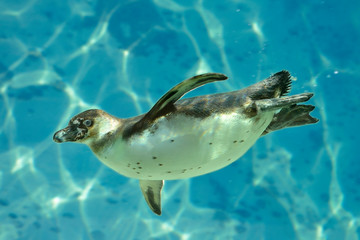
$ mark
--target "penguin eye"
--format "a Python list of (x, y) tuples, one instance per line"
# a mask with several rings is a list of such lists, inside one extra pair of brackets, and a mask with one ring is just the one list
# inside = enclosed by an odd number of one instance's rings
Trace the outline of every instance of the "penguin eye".
[(93, 122), (91, 120), (87, 119), (82, 123), (87, 127), (88, 127), (92, 126)]

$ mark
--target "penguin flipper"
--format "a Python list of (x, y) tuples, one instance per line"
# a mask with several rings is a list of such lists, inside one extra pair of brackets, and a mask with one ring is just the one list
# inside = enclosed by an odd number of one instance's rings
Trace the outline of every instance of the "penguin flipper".
[(175, 110), (175, 106), (174, 103), (180, 99), (184, 95), (188, 92), (196, 88), (211, 82), (226, 80), (228, 78), (224, 74), (216, 73), (208, 73), (204, 74), (198, 75), (185, 80), (172, 88), (159, 99), (156, 103), (150, 110), (150, 111), (143, 116), (139, 121), (134, 124), (131, 130), (128, 135), (132, 135), (133, 134), (141, 131), (146, 128), (157, 119)]
[(140, 186), (141, 189), (144, 197), (148, 205), (153, 212), (158, 215), (161, 215), (161, 191), (164, 184), (164, 180), (139, 180)]

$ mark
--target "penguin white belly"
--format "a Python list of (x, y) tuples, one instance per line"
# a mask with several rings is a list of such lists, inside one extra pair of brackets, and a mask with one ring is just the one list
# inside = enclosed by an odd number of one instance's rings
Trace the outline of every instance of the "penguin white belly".
[(104, 163), (119, 173), (126, 176), (139, 179), (166, 180), (188, 178), (208, 173), (222, 168), (235, 161), (245, 153), (255, 142), (259, 138), (271, 121), (273, 117), (274, 112), (267, 112), (248, 119), (241, 114), (235, 113), (223, 114), (219, 114), (203, 119), (184, 116), (176, 116), (169, 119), (162, 117), (149, 129), (138, 135), (132, 137), (126, 143), (121, 139), (99, 157)]

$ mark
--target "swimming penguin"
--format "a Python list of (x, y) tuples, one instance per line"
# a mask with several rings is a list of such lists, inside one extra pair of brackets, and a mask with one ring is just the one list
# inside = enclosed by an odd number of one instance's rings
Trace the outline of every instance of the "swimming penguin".
[(146, 201), (153, 212), (161, 215), (161, 190), (165, 180), (189, 178), (212, 172), (225, 167), (240, 158), (256, 141), (260, 137), (270, 132), (288, 127), (299, 126), (318, 122), (318, 119), (311, 117), (310, 113), (315, 107), (311, 105), (297, 105), (299, 103), (308, 101), (314, 93), (304, 93), (286, 97), (290, 90), (291, 84), (291, 77), (288, 71), (281, 71), (260, 82), (241, 90), (229, 92), (199, 96), (180, 100), (183, 95), (196, 88), (208, 83), (228, 79), (225, 75), (217, 73), (208, 73), (195, 76), (180, 83), (171, 89), (157, 101), (155, 105), (145, 114), (126, 119), (117, 118), (101, 110), (94, 109), (85, 111), (73, 117), (66, 128), (58, 131), (54, 134), (53, 139), (56, 143), (69, 142), (75, 142), (87, 144), (100, 161), (120, 174), (127, 177), (139, 179), (141, 189)]

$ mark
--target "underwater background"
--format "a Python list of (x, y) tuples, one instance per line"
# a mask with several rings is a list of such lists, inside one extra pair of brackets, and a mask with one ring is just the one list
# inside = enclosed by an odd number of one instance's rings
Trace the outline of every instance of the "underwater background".
[[(302, 239), (353, 240), (360, 238), (360, 159), (359, 155), (360, 89), (360, 1), (310, 0), (255, 0), (68, 0), (20, 0), (12, 1), (0, 0), (0, 240), (53, 240), (177, 239), (182, 240), (209, 239), (254, 239), (281, 240)], [(125, 178), (100, 163), (85, 145), (69, 143), (57, 144), (52, 141), (53, 132), (66, 126), (71, 117), (86, 109), (100, 108), (116, 116), (126, 118), (146, 112), (170, 88), (181, 81), (196, 74), (208, 72), (220, 72), (230, 77), (228, 81), (207, 85), (186, 95), (191, 96), (239, 89), (261, 80), (283, 69), (289, 70), (294, 78), (291, 94), (306, 92), (316, 93), (310, 102), (318, 108), (311, 114), (321, 120), (316, 124), (274, 132), (260, 139), (241, 159), (222, 170), (196, 178), (166, 182), (163, 192), (163, 215), (158, 217), (150, 211), (142, 196), (137, 180)]]

